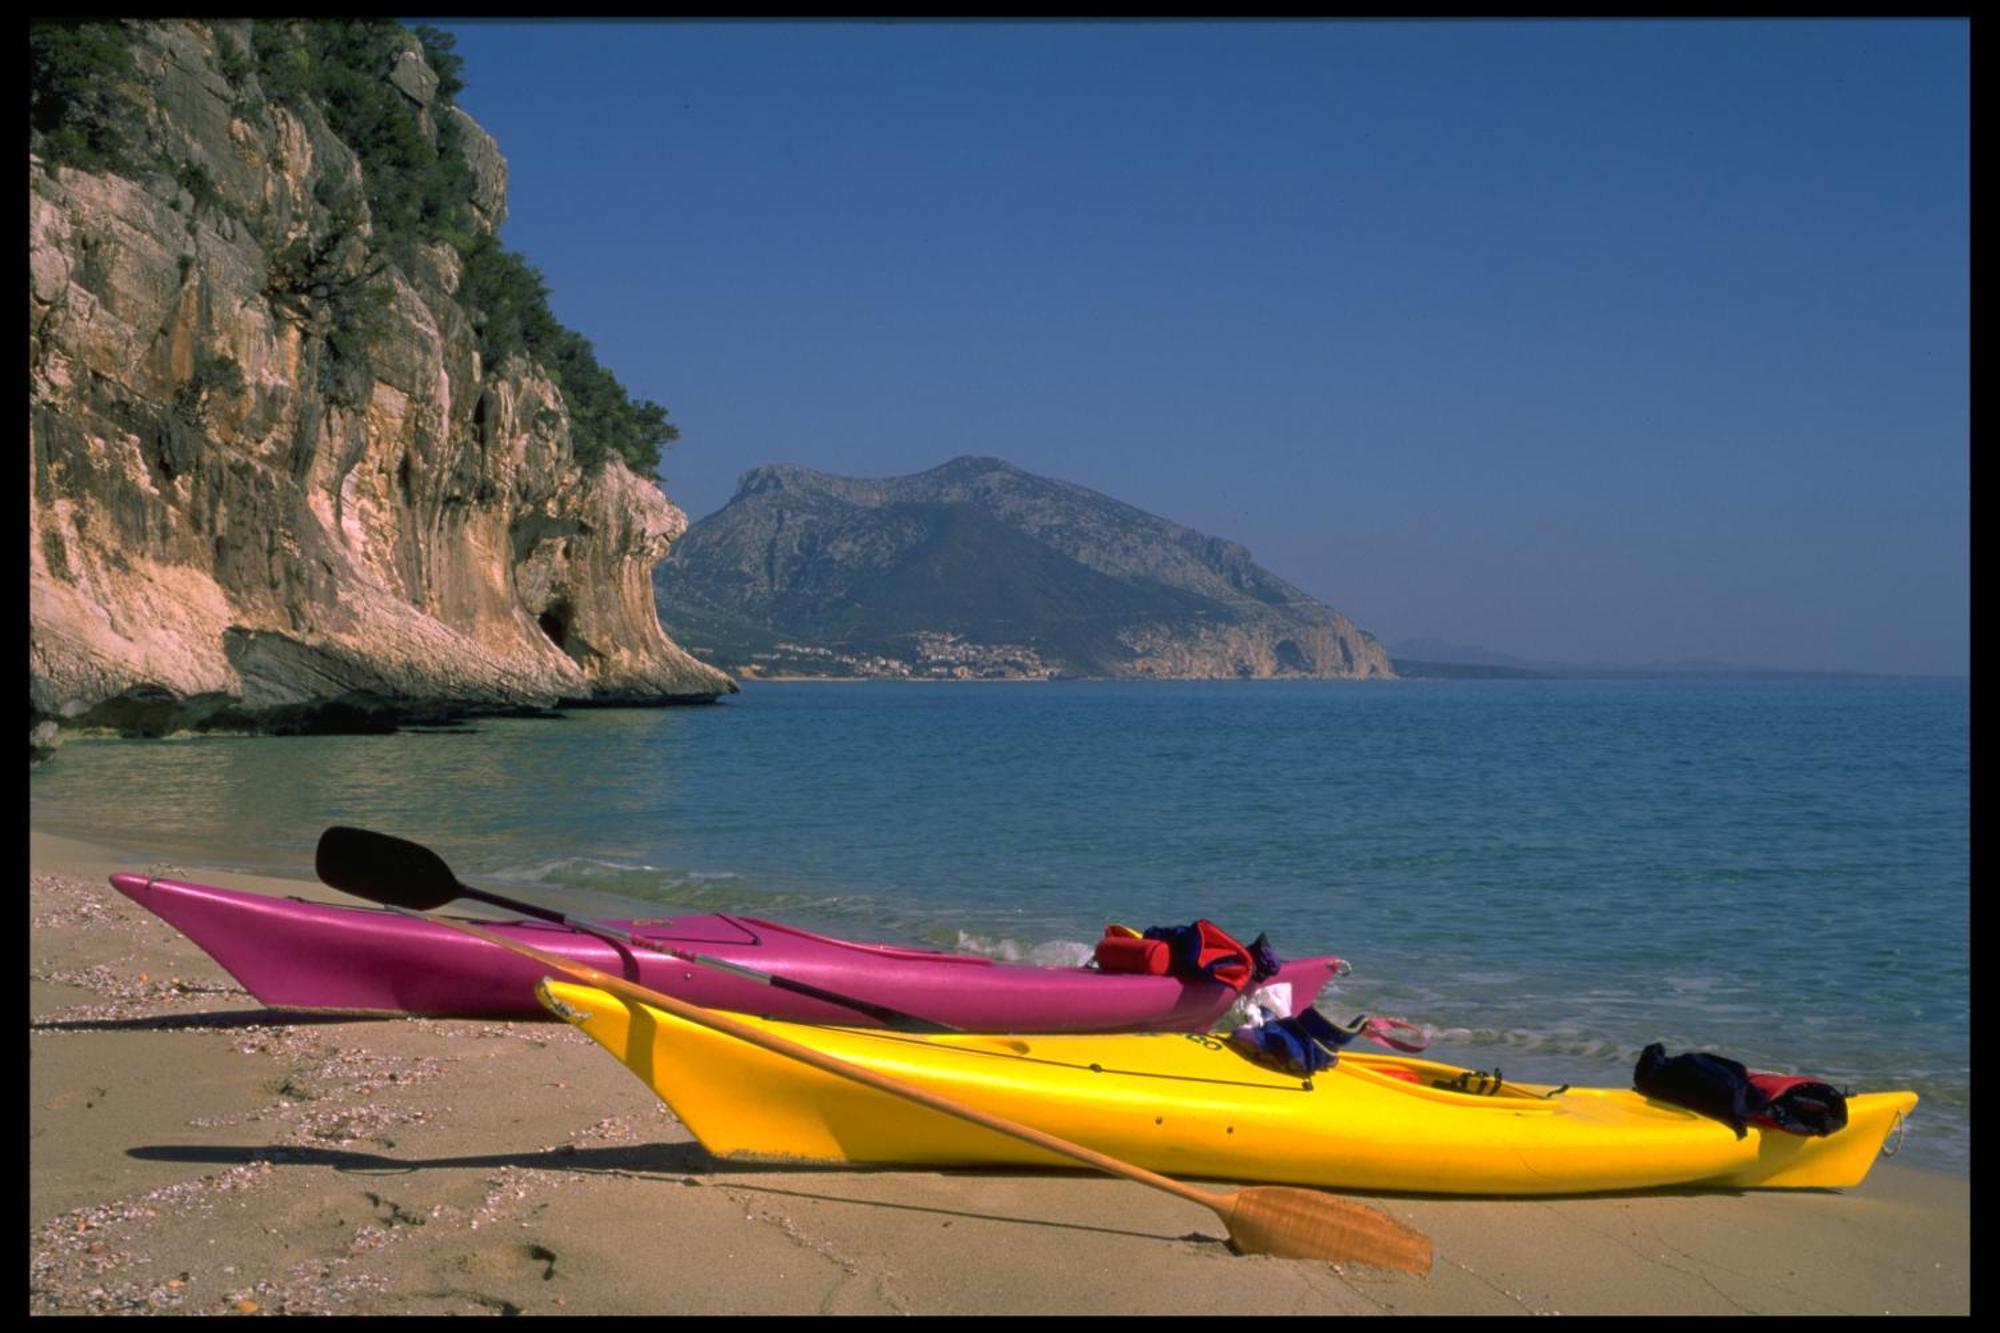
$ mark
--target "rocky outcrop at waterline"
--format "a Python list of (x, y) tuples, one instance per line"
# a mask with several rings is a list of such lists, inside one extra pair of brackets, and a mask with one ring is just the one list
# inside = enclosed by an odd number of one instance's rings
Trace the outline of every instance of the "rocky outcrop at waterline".
[[(708, 701), (736, 686), (669, 640), (655, 612), (649, 571), (687, 526), (681, 510), (616, 456), (585, 448), (557, 373), (525, 352), (487, 363), (477, 309), (464, 302), (465, 246), (403, 237), (392, 247), (369, 214), (361, 159), (309, 99), (264, 96), (249, 50), (251, 23), (106, 24), (129, 45), (117, 75), (118, 119), (79, 152), (37, 132), (29, 159), (29, 637), (31, 754), (69, 728), (106, 727), (149, 735), (181, 728), (347, 729), (487, 710)], [(419, 42), (403, 33), (405, 51), (382, 71), (434, 143), (445, 120), (466, 165), (467, 218), (490, 236), (505, 210), (505, 164), (492, 140), (440, 96)]]

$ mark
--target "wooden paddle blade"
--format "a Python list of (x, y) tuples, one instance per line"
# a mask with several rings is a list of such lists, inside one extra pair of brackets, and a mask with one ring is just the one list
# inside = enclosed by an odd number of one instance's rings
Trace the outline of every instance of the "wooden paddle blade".
[(1240, 1253), (1369, 1265), (1423, 1275), (1432, 1267), (1433, 1245), (1429, 1237), (1372, 1206), (1350, 1198), (1307, 1189), (1286, 1187), (1250, 1187), (1237, 1192), (1225, 1218), (1232, 1246)]
[(331, 826), (322, 833), (316, 849), (315, 868), (317, 876), (328, 885), (373, 901), (419, 910), (434, 908), (462, 895), (455, 876), (441, 857), (422, 845), (389, 835), (343, 826)]

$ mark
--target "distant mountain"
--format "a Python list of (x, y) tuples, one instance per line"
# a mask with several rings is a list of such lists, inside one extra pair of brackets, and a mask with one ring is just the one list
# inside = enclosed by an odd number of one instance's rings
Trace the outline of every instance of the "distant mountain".
[(1374, 636), (1257, 565), (1243, 546), (1182, 527), (1084, 487), (1031, 474), (998, 459), (963, 457), (915, 476), (877, 480), (842, 478), (791, 465), (764, 466), (745, 473), (728, 505), (690, 528), (653, 573), (662, 623), (699, 658), (741, 674), (930, 677), (1389, 677), (1395, 670)]

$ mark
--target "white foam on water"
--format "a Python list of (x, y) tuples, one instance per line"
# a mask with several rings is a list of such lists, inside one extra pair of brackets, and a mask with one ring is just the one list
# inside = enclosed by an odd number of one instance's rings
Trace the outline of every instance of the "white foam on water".
[(956, 951), (992, 958), (1005, 962), (1016, 962), (1048, 967), (1079, 967), (1088, 963), (1094, 953), (1094, 945), (1078, 941), (1056, 940), (1027, 945), (1009, 937), (986, 937), (959, 928), (953, 947)]
[(1439, 1043), (1475, 1047), (1501, 1046), (1525, 1052), (1577, 1057), (1594, 1060), (1625, 1056), (1625, 1049), (1620, 1043), (1603, 1038), (1541, 1030), (1478, 1028), (1444, 1026), (1435, 1029), (1435, 1038)]
[(481, 878), (508, 883), (545, 883), (562, 873), (573, 868), (584, 870), (587, 874), (592, 867), (614, 871), (649, 871), (657, 868), (644, 865), (633, 865), (585, 857), (564, 857), (523, 867), (511, 867), (484, 873)]

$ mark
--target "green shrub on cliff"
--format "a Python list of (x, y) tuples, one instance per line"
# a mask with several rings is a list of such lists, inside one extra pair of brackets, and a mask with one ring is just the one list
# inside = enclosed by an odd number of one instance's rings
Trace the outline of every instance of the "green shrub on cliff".
[(679, 437), (677, 429), (667, 421), (665, 408), (648, 400), (633, 400), (612, 373), (600, 365), (588, 340), (557, 322), (549, 308), (547, 284), (540, 271), (518, 254), (505, 250), (489, 234), (481, 233), (460, 251), (466, 261), (458, 297), (472, 311), (480, 332), (483, 356), (496, 360), (518, 349), (547, 367), (558, 381), (570, 412), (574, 449), (580, 461), (592, 468), (613, 452), (641, 471), (658, 466), (663, 447)]
[(429, 24), (420, 24), (411, 29), (421, 45), (426, 61), (438, 78), (438, 95), (449, 101), (466, 86), (461, 76), (464, 65), (463, 58), (453, 53), (456, 37)]
[(122, 90), (136, 76), (128, 41), (117, 22), (65, 23), (37, 21), (30, 28), (29, 122), (47, 160), (99, 171), (132, 169), (123, 126), (132, 109)]
[[(458, 298), (473, 320), (485, 364), (496, 365), (521, 352), (543, 364), (557, 380), (571, 414), (573, 443), (578, 460), (592, 468), (614, 453), (642, 472), (658, 466), (662, 447), (679, 437), (661, 405), (632, 398), (612, 373), (600, 366), (588, 341), (557, 322), (549, 308), (546, 282), (537, 269), (474, 224), (471, 207), (474, 179), (465, 158), (459, 121), (448, 113), (433, 116), (436, 147), (425, 137), (419, 111), (384, 76), (408, 48), (406, 30), (389, 21), (334, 21), (293, 24), (259, 20), (253, 28), (253, 48), (263, 88), (278, 101), (313, 102), (361, 161), (376, 247), (406, 266), (418, 243), (449, 243), (465, 261)], [(451, 35), (424, 24), (413, 31), (438, 81), (436, 96), (441, 109), (464, 87)]]
[(548, 307), (546, 282), (539, 271), (518, 254), (504, 249), (492, 235), (479, 232), (458, 249), (465, 263), (458, 293), (461, 303), (472, 311), (482, 339), (482, 355), (493, 362), (517, 350), (541, 360), (551, 351), (560, 328)]
[(258, 20), (252, 33), (260, 80), (269, 96), (283, 102), (316, 104), (332, 129), (360, 158), (376, 244), (405, 264), (417, 243), (439, 240), (447, 232), (470, 231), (471, 173), (458, 146), (455, 121), (440, 115), (437, 147), (426, 138), (418, 109), (385, 76), (407, 49), (403, 28), (386, 20), (292, 23)]
[[(653, 470), (678, 432), (659, 403), (635, 399), (597, 359), (589, 341), (554, 319), (541, 272), (477, 225), (473, 205), (476, 180), (465, 155), (460, 120), (447, 112), (464, 83), (453, 36), (427, 24), (408, 30), (389, 20), (273, 21), (255, 20), (247, 54), (229, 33), (217, 34), (218, 65), (236, 93), (239, 112), (252, 114), (262, 98), (315, 108), (360, 160), (373, 259), (357, 262), (363, 201), (329, 179), (315, 191), (328, 213), (324, 225), (272, 251), (266, 288), (273, 300), (303, 317), (317, 310), (326, 320), (329, 356), (321, 361), (322, 378), (352, 390), (364, 382), (369, 344), (388, 333), (388, 289), (377, 282), (385, 260), (410, 271), (418, 245), (448, 243), (464, 260), (458, 299), (469, 315), (488, 367), (522, 352), (543, 365), (557, 381), (570, 412), (574, 453), (589, 468), (615, 454), (642, 471)], [(48, 162), (136, 176), (155, 167), (190, 192), (198, 212), (223, 205), (214, 180), (200, 162), (172, 160), (156, 145), (149, 153), (144, 80), (133, 63), (129, 33), (119, 24), (36, 22), (31, 25), (29, 110), (32, 141)], [(414, 37), (437, 81), (427, 133), (424, 112), (388, 78)]]
[(237, 85), (255, 71), (255, 64), (232, 35), (225, 33), (217, 33), (218, 67), (226, 80), (233, 86)]
[(177, 394), (174, 407), (188, 420), (198, 426), (205, 421), (208, 402), (211, 395), (234, 397), (244, 393), (246, 382), (239, 364), (232, 356), (203, 353), (198, 359), (193, 375)]
[(662, 448), (679, 437), (677, 429), (666, 420), (666, 409), (649, 400), (633, 401), (616, 378), (597, 363), (591, 343), (572, 331), (562, 329), (551, 365), (559, 377), (571, 414), (572, 436), (580, 460), (593, 467), (606, 451), (615, 452), (642, 471), (649, 471), (660, 462)]

